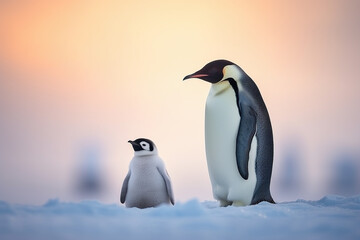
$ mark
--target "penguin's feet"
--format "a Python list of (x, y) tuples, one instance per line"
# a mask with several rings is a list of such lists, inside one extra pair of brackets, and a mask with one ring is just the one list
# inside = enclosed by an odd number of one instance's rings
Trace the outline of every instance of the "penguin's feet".
[(232, 204), (233, 203), (225, 200), (219, 200), (220, 204), (220, 207), (226, 207)]
[(232, 204), (232, 206), (238, 207), (241, 206), (245, 206), (247, 205), (240, 201), (234, 201)]

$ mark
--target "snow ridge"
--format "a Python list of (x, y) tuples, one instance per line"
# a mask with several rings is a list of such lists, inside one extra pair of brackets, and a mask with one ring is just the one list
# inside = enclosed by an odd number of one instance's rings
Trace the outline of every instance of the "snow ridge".
[(360, 239), (360, 229), (358, 225), (360, 221), (360, 195), (355, 197), (326, 196), (317, 201), (300, 200), (275, 204), (264, 202), (254, 206), (220, 208), (215, 201), (200, 202), (195, 199), (182, 203), (177, 203), (173, 206), (164, 205), (156, 208), (140, 209), (128, 209), (118, 204), (103, 204), (97, 201), (69, 202), (63, 202), (58, 199), (51, 199), (43, 205), (39, 206), (10, 204), (0, 200), (0, 239), (123, 239), (259, 239)]

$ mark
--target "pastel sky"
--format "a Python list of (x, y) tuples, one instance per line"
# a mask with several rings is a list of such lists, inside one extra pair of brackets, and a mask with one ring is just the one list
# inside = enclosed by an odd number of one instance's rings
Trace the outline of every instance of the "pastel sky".
[[(65, 200), (79, 199), (74, 188), (83, 159), (82, 153), (90, 149), (98, 152), (98, 168), (102, 175), (104, 190), (96, 199), (106, 202), (118, 202), (120, 189), (133, 153), (128, 140), (143, 137), (150, 138), (156, 143), (173, 181), (175, 198), (181, 202), (190, 199), (211, 200), (212, 196), (206, 163), (204, 143), (204, 107), (210, 84), (192, 79), (182, 83), (183, 77), (199, 69), (208, 62), (217, 59), (227, 59), (236, 63), (248, 73), (258, 85), (269, 111), (274, 131), (275, 151), (273, 175), (271, 187), (274, 199), (280, 201), (295, 198), (316, 198), (328, 193), (328, 182), (337, 169), (333, 167), (338, 156), (347, 155), (356, 160), (354, 166), (359, 174), (360, 146), (360, 77), (360, 2), (355, 0), (253, 1), (49, 1), (22, 0), (20, 1), (0, 1), (0, 199), (18, 203), (43, 203), (49, 198), (58, 197)], [(295, 170), (300, 182), (299, 188), (291, 195), (281, 188), (288, 154), (297, 159)], [(360, 179), (358, 175), (356, 185), (360, 190)]]

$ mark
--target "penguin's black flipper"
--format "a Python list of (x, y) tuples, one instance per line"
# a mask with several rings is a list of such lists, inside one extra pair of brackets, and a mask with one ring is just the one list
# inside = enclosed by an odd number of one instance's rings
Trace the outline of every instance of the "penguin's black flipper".
[(241, 118), (236, 141), (236, 154), (237, 164), (238, 170), (243, 179), (247, 180), (249, 175), (248, 168), (249, 154), (253, 137), (256, 131), (256, 113), (253, 108), (244, 102), (240, 102), (239, 106), (239, 110)]
[(130, 170), (124, 180), (121, 191), (120, 200), (121, 203), (124, 203), (126, 198), (128, 188), (128, 184), (131, 174)]

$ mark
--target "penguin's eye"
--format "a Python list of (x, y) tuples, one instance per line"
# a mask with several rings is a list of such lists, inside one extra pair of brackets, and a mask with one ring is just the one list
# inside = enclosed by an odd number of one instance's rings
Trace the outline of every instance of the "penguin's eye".
[(210, 69), (209, 74), (210, 75), (214, 75), (218, 74), (219, 70), (216, 68), (214, 67)]
[(141, 147), (145, 150), (149, 151), (150, 150), (150, 146), (149, 143), (143, 141), (141, 142), (140, 143)]

